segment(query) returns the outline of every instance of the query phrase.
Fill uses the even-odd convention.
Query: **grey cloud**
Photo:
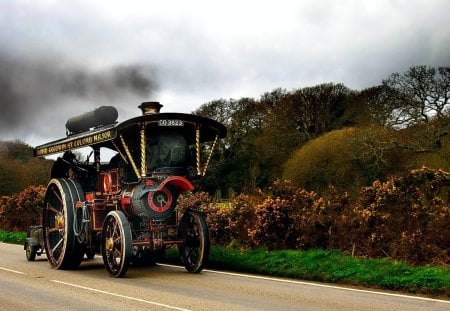
[[[154,74],[155,70],[150,65],[136,64],[115,66],[101,70],[94,70],[75,64],[69,60],[58,56],[49,57],[45,59],[18,58],[0,51],[0,140],[12,133],[22,135],[32,132],[45,132],[46,128],[31,128],[30,124],[48,127],[57,120],[65,118],[72,113],[82,113],[84,109],[90,109],[104,103],[113,104],[120,110],[128,109],[125,105],[130,98],[135,98],[137,105],[140,101],[148,99],[158,87]]]
[[[174,4],[141,2],[132,6],[121,1],[99,2],[77,0],[70,3],[56,2],[47,5],[17,0],[0,6],[0,137],[23,137],[32,131],[37,135],[58,138],[52,131],[63,130],[65,119],[104,104],[117,106],[120,118],[135,115],[136,107],[143,100],[160,100],[165,106],[164,111],[192,111],[203,103],[220,98],[257,97],[278,87],[292,89],[327,82],[342,83],[353,89],[360,89],[378,84],[392,72],[403,72],[411,66],[423,64],[432,66],[449,65],[450,32],[446,23],[450,3],[446,0],[412,0],[348,1],[344,3],[328,0],[301,1],[231,1],[213,5],[206,1],[178,1]]]

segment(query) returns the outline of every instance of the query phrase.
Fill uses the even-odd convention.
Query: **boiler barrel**
[[[111,106],[102,106],[92,111],[87,112],[75,117],[70,118],[66,123],[66,128],[69,133],[77,133],[90,130],[90,128],[97,127],[114,123],[117,119],[118,113],[115,107]]]

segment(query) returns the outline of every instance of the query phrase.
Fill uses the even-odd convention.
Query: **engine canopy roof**
[[[147,137],[169,129],[173,132],[183,134],[188,144],[193,144],[196,140],[197,130],[199,130],[199,138],[201,143],[215,140],[215,138],[225,138],[227,131],[224,125],[214,120],[204,117],[196,115],[180,113],[155,113],[136,117],[117,124],[112,124],[95,128],[91,130],[79,133],[35,147],[34,152],[34,156],[45,156],[59,153],[88,146],[95,147],[104,147],[114,149],[114,145],[118,144],[120,135],[124,136],[129,140],[139,140],[141,128],[145,128]]]

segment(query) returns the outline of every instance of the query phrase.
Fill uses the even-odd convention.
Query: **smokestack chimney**
[[[143,115],[156,114],[158,114],[160,111],[161,107],[164,107],[158,102],[144,102],[139,106],[138,106],[142,111]]]

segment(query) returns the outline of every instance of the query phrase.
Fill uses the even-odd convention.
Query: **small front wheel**
[[[26,257],[28,261],[35,261],[36,255],[37,252],[31,247],[30,243],[27,242],[25,246]]]
[[[128,269],[132,255],[132,235],[129,222],[123,212],[119,211],[112,211],[106,216],[102,230],[102,255],[106,270],[114,277],[123,277]]]
[[[179,251],[181,259],[187,271],[191,273],[197,273],[201,271],[208,258],[210,246],[208,227],[204,216],[202,213],[195,211],[187,211],[180,220],[178,231],[178,238],[184,242],[179,247]]]

